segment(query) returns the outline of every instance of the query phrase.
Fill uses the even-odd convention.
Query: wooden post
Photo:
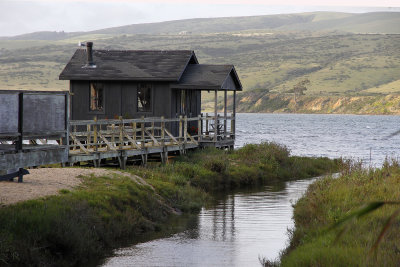
[[[132,138],[134,142],[134,143],[131,144],[131,147],[134,148],[136,147],[136,122],[135,122],[133,123],[132,124],[132,128],[133,132],[132,134]]]
[[[111,127],[112,132],[111,135],[111,141],[114,147],[116,147],[115,140],[115,124],[112,124]]]
[[[178,137],[179,136],[178,138],[179,144],[182,140],[182,130],[183,132],[182,125],[183,127],[182,122],[182,115],[180,115],[179,118],[179,133]]]
[[[214,108],[214,142],[218,141],[217,140],[218,123],[218,119],[217,106],[217,90],[215,90]]]
[[[19,95],[19,99],[18,118],[18,130],[19,134],[18,139],[16,143],[16,149],[18,152],[22,152],[23,146],[23,120],[24,116],[23,111],[23,100],[24,96],[23,93],[20,93]],[[18,173],[18,183],[22,183],[23,181],[23,169],[21,168],[19,168]]]
[[[74,127],[74,136],[76,136],[77,128],[76,124]],[[77,149],[77,144],[74,142],[75,145],[73,146],[73,150]]]
[[[65,146],[66,144],[66,148],[69,154],[69,141],[70,127],[69,123],[70,115],[70,94],[71,93],[67,92],[65,98],[65,129],[66,135],[64,139],[63,138],[64,144]]]
[[[141,131],[141,148],[144,149],[145,147],[145,121],[144,116],[142,116]]]
[[[94,130],[93,137],[94,147],[94,151],[98,151],[97,142],[98,133],[97,132],[97,124],[94,124],[93,127],[93,132]],[[97,116],[94,117],[94,122],[97,123]]]
[[[224,139],[226,139],[227,127],[227,90],[225,90],[224,93]]]
[[[155,137],[154,132],[155,134],[154,129],[155,124],[153,120],[151,123],[151,133],[153,137]],[[153,140],[152,141],[152,146],[154,146],[154,144],[155,144]]]
[[[124,138],[123,134],[124,128],[123,117],[121,116],[119,116],[120,123],[119,128],[119,149],[123,149],[124,142]]]
[[[164,116],[162,116],[161,119],[161,146],[164,147],[165,145],[165,125]]]
[[[233,139],[235,140],[235,133],[236,117],[236,91],[234,91],[233,94],[233,109],[231,125],[231,131],[233,135]]]
[[[89,145],[91,142],[91,125],[89,125],[91,124],[87,125],[87,149],[91,148],[90,147],[90,145]]]
[[[205,124],[206,122],[205,130],[207,137],[209,134],[209,124],[208,117],[208,113],[206,113],[206,117],[205,121],[206,119]]]
[[[185,114],[184,119],[184,144],[186,144],[187,140],[187,136],[188,124],[187,117]]]
[[[198,115],[198,120],[197,135],[198,135],[197,138],[198,142],[200,142],[202,138],[202,115],[200,115],[202,114]]]

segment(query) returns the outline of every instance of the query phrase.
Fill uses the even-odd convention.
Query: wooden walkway
[[[155,118],[128,119],[104,120],[70,121],[69,126],[69,150],[68,163],[72,165],[78,162],[87,161],[92,161],[94,166],[99,167],[106,159],[111,159],[118,160],[119,164],[122,169],[126,168],[127,160],[131,158],[139,159],[143,165],[147,165],[148,157],[152,155],[159,155],[162,162],[166,162],[168,158],[168,153],[177,152],[183,155],[189,149],[213,146],[213,147],[233,149],[235,137],[235,118],[232,116],[226,116],[203,114],[194,118],[180,117],[175,119]]]

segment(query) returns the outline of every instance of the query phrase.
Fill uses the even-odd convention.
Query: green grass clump
[[[396,162],[386,162],[381,169],[362,169],[361,164],[347,163],[339,178],[328,177],[317,181],[310,186],[305,196],[296,203],[294,212],[295,228],[290,234],[291,240],[290,245],[281,259],[281,266],[397,266],[400,261],[399,245],[400,233],[398,229],[400,219],[396,219],[375,251],[370,252],[387,220],[398,207],[389,205],[372,212],[357,220],[353,220],[338,228],[330,231],[325,231],[348,214],[368,203],[375,201],[398,201],[400,193],[400,165]]]
[[[241,187],[256,186],[263,184],[269,181],[280,180],[298,179],[316,176],[337,170],[338,162],[327,158],[311,158],[290,156],[289,150],[284,146],[274,143],[263,143],[259,144],[249,144],[239,149],[232,151],[226,151],[210,148],[193,152],[178,158],[174,164],[167,165],[150,169],[144,170],[143,176],[150,177],[156,173],[161,176],[163,180],[179,185],[188,185],[196,188],[200,188],[207,192],[226,191]]]

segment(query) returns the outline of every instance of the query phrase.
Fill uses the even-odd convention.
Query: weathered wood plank
[[[14,133],[18,132],[18,93],[0,93],[0,134],[10,133]]]

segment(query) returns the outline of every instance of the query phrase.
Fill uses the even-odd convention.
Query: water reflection
[[[265,256],[272,259],[277,257],[281,249],[285,247],[287,238],[286,232],[288,227],[292,227],[293,223],[291,219],[292,213],[292,203],[298,199],[312,180],[305,180],[271,184],[267,186],[261,191],[242,191],[219,198],[216,204],[211,208],[203,208],[199,215],[188,222],[186,231],[168,237],[151,241],[116,251],[116,256],[108,260],[104,266],[259,266],[258,257]]]

